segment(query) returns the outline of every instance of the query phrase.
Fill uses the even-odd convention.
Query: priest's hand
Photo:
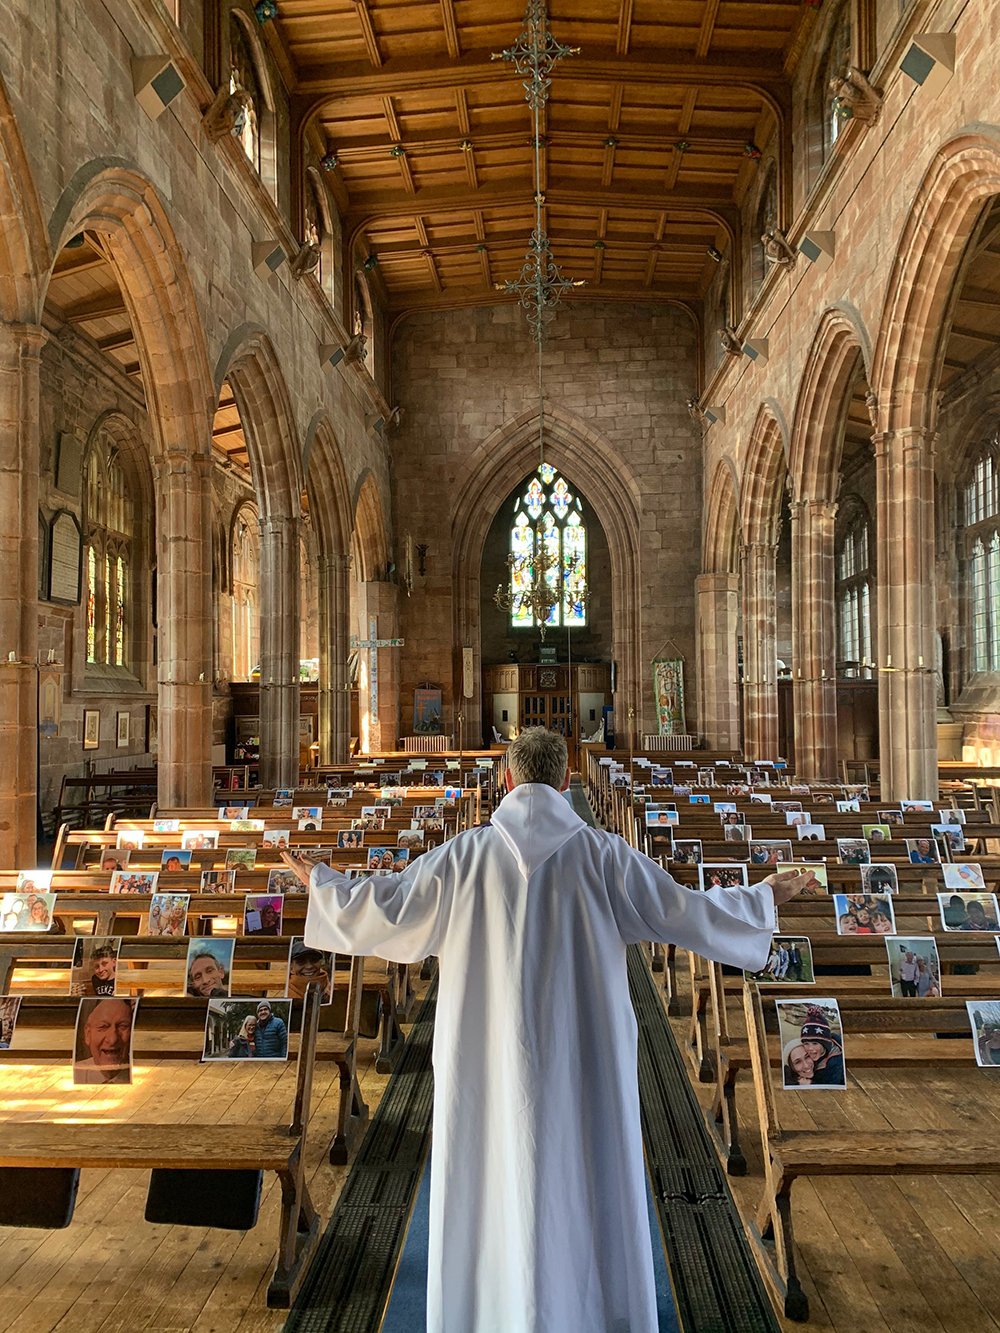
[[[288,850],[282,849],[280,855],[285,864],[297,877],[305,888],[309,889],[311,872],[313,868],[312,862],[298,854]]]
[[[815,877],[811,871],[805,872],[793,872],[775,873],[766,877],[762,882],[770,885],[772,889],[775,905],[779,906],[793,898],[815,883]]]

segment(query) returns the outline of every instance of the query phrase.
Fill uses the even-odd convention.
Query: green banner
[[[659,658],[653,660],[653,691],[657,711],[658,733],[662,735],[686,733],[684,705],[684,662],[682,658]]]

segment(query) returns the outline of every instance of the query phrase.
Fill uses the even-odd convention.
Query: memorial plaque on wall
[[[49,565],[49,600],[76,605],[80,599],[80,591],[82,552],[82,539],[79,524],[75,516],[67,511],[61,511],[53,519],[50,530]]]
[[[61,492],[79,498],[81,491],[81,483],[82,445],[80,440],[71,433],[64,432],[59,435],[57,446],[56,486]]]

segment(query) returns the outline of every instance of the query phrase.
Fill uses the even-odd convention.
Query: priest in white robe
[[[655,1333],[657,1320],[637,1081],[637,1029],[626,977],[626,945],[646,941],[669,942],[743,969],[761,970],[769,957],[776,903],[796,894],[807,877],[793,874],[747,888],[687,889],[616,835],[586,825],[561,794],[569,781],[563,737],[539,728],[522,732],[508,748],[508,792],[489,824],[467,831],[421,856],[402,873],[354,880],[325,866],[294,866],[311,889],[304,939],[310,947],[407,963],[438,956],[439,984],[433,1051],[434,1074],[427,1333]]]

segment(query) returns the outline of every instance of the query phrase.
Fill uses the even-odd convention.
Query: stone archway
[[[773,407],[764,403],[758,411],[744,461],[742,501],[743,539],[741,567],[743,606],[744,669],[743,694],[745,746],[748,755],[754,759],[776,758],[779,748],[776,562],[782,503],[787,473],[787,440]]]
[[[963,262],[983,209],[1000,191],[1000,130],[990,136],[980,132],[961,135],[940,147],[923,177],[897,246],[875,348],[872,377],[877,399],[877,427],[875,436],[878,593],[879,730],[882,794],[887,798],[938,796],[935,665],[937,652],[935,577],[934,460],[938,408],[937,387]]]
[[[546,458],[556,468],[577,477],[590,477],[585,492],[607,539],[611,561],[613,661],[618,665],[615,701],[618,735],[637,734],[644,727],[641,714],[642,684],[639,668],[643,651],[639,610],[640,495],[628,469],[606,440],[572,412],[546,406]],[[459,697],[461,647],[472,648],[476,695],[466,703],[466,731],[475,736],[482,730],[480,601],[483,546],[493,518],[512,490],[538,462],[538,414],[532,410],[519,415],[481,442],[472,452],[456,482],[457,505],[452,532],[453,631],[456,661],[455,698]]]
[[[845,424],[859,370],[866,379],[871,360],[870,340],[859,314],[851,307],[837,306],[824,312],[813,340],[799,388],[792,428],[789,471],[792,494],[792,650],[796,772],[806,780],[833,779],[837,773],[838,752],[836,607],[835,602],[835,526]]]
[[[320,764],[346,761],[350,725],[348,656],[351,502],[341,453],[331,421],[325,413],[317,413],[308,427],[304,455],[305,481],[310,517],[315,526],[319,548],[318,588],[320,664],[318,701]]]
[[[217,387],[227,380],[232,389],[246,441],[260,522],[260,781],[265,788],[297,786],[299,771],[300,541],[300,498],[302,490],[300,455],[290,398],[273,345],[263,329],[248,327],[235,331],[226,344],[216,370]]]
[[[360,643],[398,638],[400,613],[398,584],[391,575],[389,537],[380,492],[372,472],[366,469],[356,486],[352,540],[355,567],[351,587],[351,622]],[[362,750],[369,753],[394,749],[398,743],[400,672],[399,651],[393,647],[380,648],[359,649],[358,665],[360,746]]]
[[[700,730],[710,748],[736,750],[740,748],[740,710],[737,650],[739,611],[739,561],[740,513],[738,479],[731,459],[723,458],[717,465],[709,492],[703,541],[702,572],[696,580],[698,697],[700,701]]]
[[[85,229],[101,236],[128,311],[137,347],[151,428],[158,521],[158,692],[159,724],[158,799],[163,808],[211,805],[211,770],[213,639],[210,427],[214,398],[204,335],[193,289],[166,210],[156,190],[131,163],[99,161],[81,167],[65,190],[49,223],[51,251],[57,255],[69,238]]]

